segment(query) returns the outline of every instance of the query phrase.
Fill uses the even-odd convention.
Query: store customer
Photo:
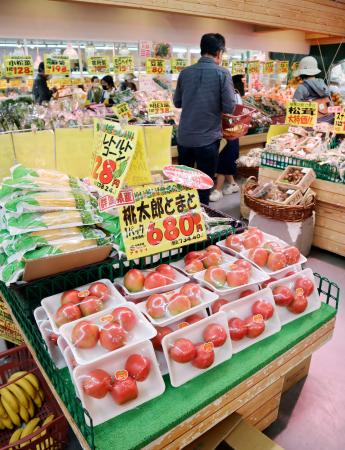
[[[107,75],[102,78],[101,82],[103,90],[101,99],[101,103],[103,103],[107,106],[110,106],[114,104],[113,97],[114,94],[116,90],[115,87],[114,81],[112,76],[108,75]]]
[[[228,70],[220,66],[225,48],[225,40],[222,35],[210,33],[202,36],[201,41],[201,57],[197,63],[184,69],[179,76],[174,97],[175,106],[182,109],[177,138],[178,148],[178,160],[180,164],[192,167],[196,164],[197,168],[213,178],[217,168],[220,141],[222,134],[221,117],[223,113],[233,113],[236,101],[232,80]],[[199,195],[201,202],[207,205],[209,201],[210,190],[200,190]]]
[[[38,67],[38,72],[37,76],[34,81],[33,87],[32,94],[34,98],[34,102],[40,104],[45,101],[49,102],[53,95],[58,90],[54,87],[51,91],[47,84],[47,80],[51,77],[45,73],[45,69],[44,64],[45,63],[41,62]]]
[[[229,140],[219,155],[217,171],[217,177],[215,189],[210,196],[210,201],[213,202],[220,200],[223,196],[239,192],[239,187],[233,178],[236,174],[236,162],[239,157],[239,139],[232,139],[234,140]],[[243,79],[243,75],[234,75],[232,78],[236,96],[236,104],[242,104],[242,98],[245,94]]]
[[[100,86],[99,79],[96,75],[91,78],[91,86],[87,94],[87,100],[91,103],[99,103],[101,99],[102,95],[102,92]]]

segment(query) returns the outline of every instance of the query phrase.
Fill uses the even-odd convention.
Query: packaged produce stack
[[[102,230],[96,229],[95,224],[102,222],[97,210],[97,201],[80,181],[65,174],[56,171],[41,169],[29,169],[18,164],[11,169],[11,177],[4,179],[0,190],[1,220],[1,260],[0,279],[7,284],[19,280],[25,268],[25,262],[29,260],[96,247],[108,244],[110,240]]]

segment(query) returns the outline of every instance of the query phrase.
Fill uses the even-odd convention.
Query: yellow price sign
[[[138,130],[129,128],[123,128],[118,124],[114,122],[105,120],[99,121],[95,120],[94,137],[94,148],[91,163],[91,182],[104,193],[112,196],[117,197],[123,184],[134,154],[137,142]]]
[[[134,61],[133,56],[115,56],[113,62],[114,68],[114,72],[115,74],[126,73],[130,73],[134,71]]]
[[[69,75],[70,73],[70,60],[68,56],[60,55],[49,55],[45,54],[44,57],[45,73],[49,75]]]
[[[314,102],[288,102],[286,109],[286,115],[285,124],[306,127],[311,127],[315,126],[317,122],[318,108],[318,103]]]
[[[149,102],[148,101],[147,107],[148,115],[150,118],[159,117],[167,117],[173,115],[172,105],[170,101],[168,100],[153,100]]]
[[[181,58],[172,58],[171,61],[171,69],[172,73],[176,74],[181,72],[186,66],[187,68],[188,63],[187,59]]]
[[[87,64],[88,72],[91,74],[105,74],[110,72],[110,68],[109,57],[107,56],[92,56],[94,57],[89,57],[87,60]]]
[[[156,75],[165,73],[166,71],[166,62],[164,59],[154,58],[147,58],[146,61],[146,73],[148,74],[152,74]]]
[[[345,134],[345,110],[341,111],[343,112],[339,112],[335,114],[334,123],[334,132],[337,134]]]
[[[297,70],[299,66],[299,62],[296,62],[296,61],[292,63],[292,70],[293,72]]]
[[[232,61],[232,70],[231,72],[233,76],[238,75],[245,75],[245,66],[243,62],[241,61]]]
[[[252,75],[253,74],[259,74],[260,72],[260,61],[250,61],[248,64],[248,73]]]
[[[274,72],[274,61],[268,61],[264,63],[263,72],[264,74],[269,75],[273,74]]]
[[[130,119],[133,117],[130,109],[128,103],[124,102],[111,107],[118,118],[125,118]]]
[[[121,207],[119,213],[121,230],[128,259],[133,259],[158,253],[202,241],[206,239],[206,230],[200,206],[197,190],[184,187],[175,183],[170,182],[165,184],[151,184],[133,188],[134,204]]]
[[[81,85],[85,83],[85,82],[84,78],[71,78],[71,84],[74,85]]]
[[[229,69],[229,59],[227,58],[223,58],[222,61],[222,67],[227,68],[225,69]]]
[[[31,56],[15,56],[9,57],[5,56],[4,59],[5,71],[4,75],[9,78],[20,77],[33,76],[33,61]]]
[[[287,74],[289,71],[289,61],[278,61],[277,64],[277,70],[278,74]]]
[[[2,90],[7,89],[8,85],[7,80],[0,80],[0,89]]]
[[[22,87],[22,81],[18,79],[13,79],[9,80],[8,86],[14,88],[18,88]]]

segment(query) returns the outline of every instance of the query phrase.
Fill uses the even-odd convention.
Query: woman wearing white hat
[[[330,95],[330,91],[323,79],[314,77],[321,72],[318,67],[316,59],[310,55],[301,59],[298,69],[294,72],[294,76],[299,78],[304,81],[298,87],[295,92],[293,99],[297,101],[313,101],[319,104],[318,110],[319,114],[319,119],[326,120],[334,116],[328,116],[328,108],[331,104]]]

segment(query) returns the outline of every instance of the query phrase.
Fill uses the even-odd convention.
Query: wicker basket
[[[244,202],[250,209],[263,216],[273,219],[288,222],[297,222],[304,221],[312,215],[315,208],[315,196],[311,195],[306,199],[304,205],[282,205],[253,197],[249,193],[249,191],[257,187],[258,184],[255,178],[249,178],[244,188]]]
[[[222,118],[223,138],[230,140],[236,139],[247,134],[251,122],[252,116],[256,109],[247,106],[236,104],[233,114],[223,114]]]
[[[236,170],[236,175],[243,178],[256,177],[257,179],[259,172],[259,166],[255,167],[238,166]]]

